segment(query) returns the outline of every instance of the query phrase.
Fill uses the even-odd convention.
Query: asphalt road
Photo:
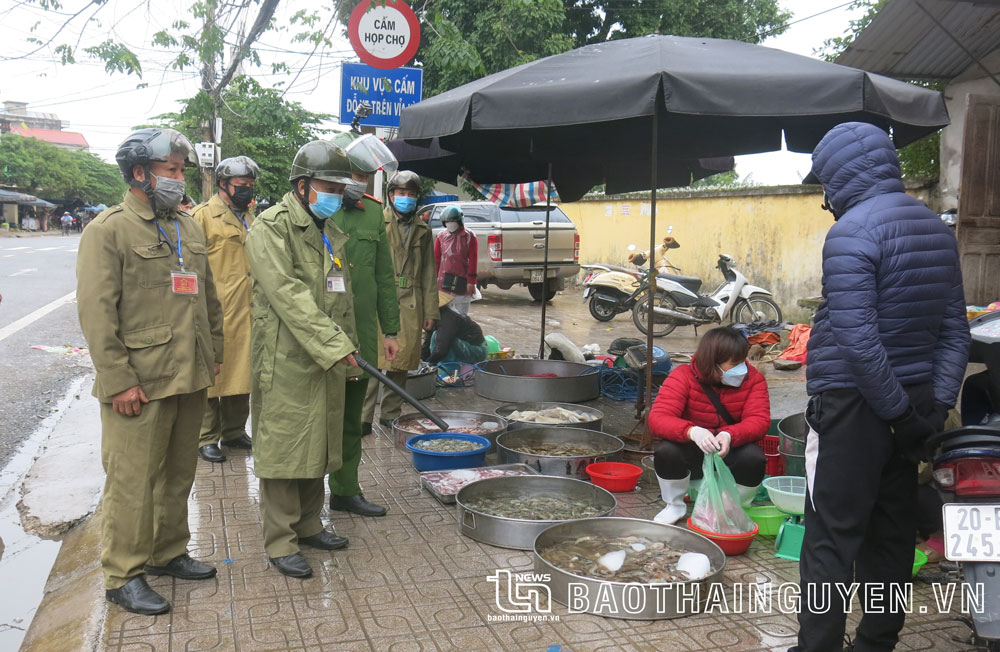
[[[31,348],[36,345],[86,347],[77,319],[75,300],[64,303],[13,333],[8,329],[20,320],[74,291],[76,287],[75,265],[79,234],[67,236],[53,235],[26,237],[0,237],[0,293],[4,297],[0,306],[0,435],[0,469],[4,466],[23,440],[30,436],[44,417],[49,415],[73,379],[85,374],[91,367],[90,356],[51,353]]]

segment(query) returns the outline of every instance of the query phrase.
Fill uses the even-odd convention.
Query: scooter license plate
[[[982,504],[950,503],[943,505],[943,517],[945,541],[945,557],[952,561],[963,561],[1000,562],[1000,504]]]
[[[544,278],[544,269],[533,269],[530,273],[530,283],[539,283],[543,282]]]

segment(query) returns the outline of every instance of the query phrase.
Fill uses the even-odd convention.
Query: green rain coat
[[[344,246],[354,299],[354,314],[360,352],[363,358],[374,365],[379,360],[380,325],[382,333],[399,333],[400,323],[394,268],[380,203],[366,195],[355,205],[345,206],[330,218],[349,238]]]
[[[387,206],[383,211],[385,227],[396,274],[397,297],[399,305],[400,327],[398,334],[399,353],[394,361],[386,361],[380,342],[379,351],[379,368],[394,371],[406,371],[416,369],[420,362],[424,320],[438,320],[440,316],[439,310],[433,235],[429,226],[414,215],[407,224],[400,224],[391,206]]]
[[[323,227],[337,261],[333,261],[312,218],[292,193],[287,193],[281,202],[260,215],[253,224],[245,244],[254,280],[254,315],[251,339],[253,454],[257,477],[295,479],[319,478],[341,467],[346,366],[337,362],[357,349],[351,275],[346,273],[346,245],[349,237],[328,219]],[[337,262],[343,267],[345,292],[327,292],[327,278],[336,272]]]

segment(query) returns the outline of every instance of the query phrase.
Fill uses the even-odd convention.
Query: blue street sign
[[[372,114],[361,121],[361,126],[399,127],[401,110],[422,100],[422,69],[405,67],[385,70],[358,63],[344,63],[342,67],[340,122],[344,124],[350,124],[354,118],[357,107],[366,100],[372,107]]]

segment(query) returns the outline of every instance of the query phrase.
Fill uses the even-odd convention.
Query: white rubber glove
[[[730,449],[732,438],[731,434],[726,431],[721,431],[714,437],[719,446],[719,455],[724,458],[726,456]]]
[[[715,437],[712,432],[702,427],[695,426],[690,429],[688,435],[689,439],[697,445],[703,453],[708,454],[718,451],[718,444]]]

